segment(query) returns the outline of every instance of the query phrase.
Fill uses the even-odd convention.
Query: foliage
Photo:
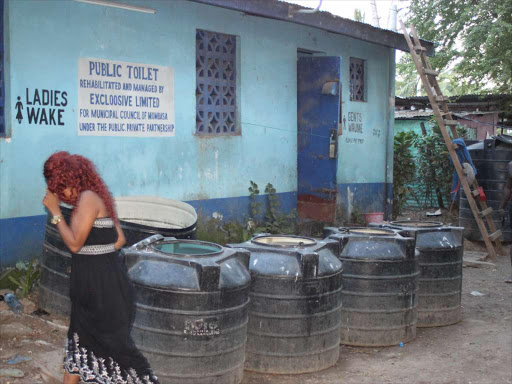
[[[365,22],[365,14],[361,9],[357,8],[355,9],[354,10],[354,20],[360,22]]]
[[[354,207],[351,213],[350,218],[350,224],[358,226],[358,225],[362,226],[366,225],[366,222],[364,214],[359,207]]]
[[[397,74],[395,86],[395,92],[397,96],[404,97],[411,97],[415,96],[424,95],[425,93],[423,89],[418,92],[418,87],[420,80],[419,76],[417,74],[416,69],[410,57],[404,55],[397,64],[396,68]]]
[[[416,175],[417,179],[417,183],[424,192],[423,201],[423,206],[436,206],[435,201],[440,208],[444,208],[443,200],[449,201],[452,179],[454,168],[451,164],[449,154],[440,129],[436,120],[432,118],[431,123],[433,125],[432,131],[427,133],[427,135],[417,138],[414,143],[415,146],[418,150],[418,156],[416,160],[417,166],[417,170]],[[468,134],[466,127],[458,126],[457,131],[459,137],[466,138]]]
[[[421,83],[420,78],[410,57],[404,56],[401,61],[397,65],[398,76],[396,82],[396,95],[402,97],[425,96],[427,95]],[[440,88],[444,96],[453,96],[471,94],[476,94],[481,92],[479,86],[472,84],[462,84],[457,79],[457,75],[453,70],[449,69],[441,72],[437,79]]]
[[[440,81],[450,88],[446,94],[454,94],[481,93],[487,91],[510,93],[512,89],[512,1],[480,0],[412,0],[406,22],[414,24],[421,38],[439,43],[434,57],[428,59],[434,69],[444,73],[446,79]],[[397,95],[410,96],[418,79],[415,67],[409,55],[405,55],[397,66],[397,71],[402,81],[397,88]]]
[[[254,221],[256,216],[259,214],[261,207],[262,203],[258,202],[256,198],[259,194],[259,192],[258,185],[251,180],[250,182],[250,186],[248,189],[250,193],[249,215],[249,218]]]
[[[265,215],[266,222],[265,225],[266,231],[273,234],[284,233],[291,233],[295,232],[295,228],[296,210],[293,210],[287,215],[280,213],[280,202],[275,189],[271,183],[268,183],[265,189],[265,193],[267,193],[267,211]]]
[[[247,241],[251,239],[253,235],[253,231],[251,229],[250,224],[245,226],[237,221],[232,221],[225,224],[223,228],[226,232],[226,243],[236,243],[243,242]]]
[[[249,225],[245,225],[236,221],[232,221],[224,223],[222,220],[213,218],[206,220],[199,220],[197,228],[197,239],[214,243],[224,246],[230,243],[241,243],[250,240],[253,236],[254,231],[250,229]]]
[[[272,184],[268,183],[265,189],[266,197],[266,210],[263,215],[262,208],[263,204],[257,201],[260,192],[257,184],[250,180],[250,185],[248,189],[250,194],[249,214],[244,221],[245,224],[234,221],[223,223],[222,219],[214,218],[207,220],[199,220],[197,234],[199,239],[212,242],[223,245],[230,243],[240,243],[250,240],[255,234],[267,232],[275,234],[279,233],[284,234],[293,234],[296,230],[296,211],[292,210],[289,214],[285,215],[280,210],[281,206],[279,198],[276,194],[276,190]]]
[[[428,134],[417,139],[415,145],[418,149],[417,168],[417,183],[425,195],[421,197],[423,201],[423,206],[435,206],[434,200],[437,199],[437,203],[442,209],[444,206],[443,202],[449,194],[451,186],[452,169],[448,164],[448,152],[437,123]],[[432,192],[435,191],[435,196]]]
[[[39,265],[37,260],[33,259],[29,262],[18,262],[15,269],[21,272],[16,278],[13,274],[8,275],[8,279],[18,287],[22,292],[18,295],[22,298],[26,297],[32,290],[35,285],[39,279],[40,273]]]
[[[230,242],[229,238],[228,233],[224,228],[224,224],[221,219],[216,218],[212,218],[208,219],[201,218],[198,220],[197,231],[197,238],[200,240],[214,243],[222,245],[225,245]],[[238,239],[234,242],[239,242]]]
[[[19,277],[22,275],[22,272],[14,268],[7,268],[9,269],[4,269],[0,274],[0,290],[4,290],[5,289],[9,290],[14,291],[18,288],[18,285],[12,282],[9,278],[10,276]]]
[[[412,148],[417,136],[414,132],[399,132],[394,139],[394,154],[393,177],[393,219],[400,215],[406,204],[408,196],[410,192],[409,184],[415,179],[415,161],[411,149]]]

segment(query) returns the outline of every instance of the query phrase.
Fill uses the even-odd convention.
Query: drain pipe
[[[384,206],[385,220],[390,220],[390,215],[392,215],[393,191],[392,187],[394,182],[393,177],[393,163],[394,155],[393,151],[394,135],[394,118],[395,96],[395,84],[396,66],[395,51],[393,48],[389,48],[389,57],[388,61],[389,65],[388,78],[388,92],[387,130],[385,146],[385,156],[384,185],[385,189],[384,194]],[[387,190],[391,187],[391,191]]]
[[[295,10],[292,6],[289,6],[288,15],[288,17],[292,18],[294,14],[299,13],[304,14],[308,14],[317,13],[320,9],[323,0],[319,0],[319,2],[318,6],[314,9],[299,9]]]

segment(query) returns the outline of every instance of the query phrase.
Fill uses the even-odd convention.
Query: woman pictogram
[[[17,119],[19,124],[20,124],[23,118],[22,113],[23,104],[22,104],[20,96],[17,97],[18,102],[15,104],[15,108],[17,109],[16,119]]]

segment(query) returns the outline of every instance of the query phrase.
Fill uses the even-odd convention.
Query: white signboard
[[[169,67],[96,59],[80,58],[78,72],[78,108],[77,112],[78,130],[78,135],[108,136],[165,137],[175,135],[174,96],[173,69]]]

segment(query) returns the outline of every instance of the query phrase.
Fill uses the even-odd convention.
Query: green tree
[[[432,207],[437,205],[440,208],[445,208],[444,202],[450,202],[450,194],[454,169],[442,133],[436,120],[432,117],[431,122],[432,128],[426,135],[418,136],[413,144],[417,149],[418,155],[415,160],[416,168],[416,184],[421,192],[421,195],[416,196],[418,203],[425,207]],[[468,138],[468,129],[458,124],[457,131],[459,138]],[[452,136],[449,131],[449,135]]]
[[[471,92],[481,93],[490,91],[506,93],[512,93],[512,0],[412,0],[406,22],[414,24],[421,38],[439,43],[436,49],[436,56],[428,59],[434,69],[446,72],[451,70],[453,74],[452,79],[449,83],[453,89],[450,91],[460,95]],[[402,96],[410,95],[413,83],[418,80],[416,70],[409,55],[405,55],[397,66],[397,71],[402,82],[398,84],[397,92],[403,92]]]
[[[365,13],[361,11],[361,9],[356,8],[354,11],[354,20],[357,21],[361,22],[365,22]]]
[[[469,94],[477,94],[481,92],[481,88],[473,84],[461,84],[458,80],[458,75],[452,70],[447,70],[440,73],[438,77],[438,83],[444,96],[455,96]],[[422,96],[426,96],[426,92],[422,86],[418,89],[420,83],[420,79],[413,64],[406,63],[408,64],[403,65],[404,74],[396,80],[396,94],[402,97]]]
[[[417,137],[415,133],[410,131],[408,132],[401,132],[395,135],[394,140],[394,154],[393,177],[393,194],[392,215],[394,220],[399,216],[406,205],[408,197],[411,191],[409,185],[414,180],[416,167],[415,164],[414,157],[411,150]]]

